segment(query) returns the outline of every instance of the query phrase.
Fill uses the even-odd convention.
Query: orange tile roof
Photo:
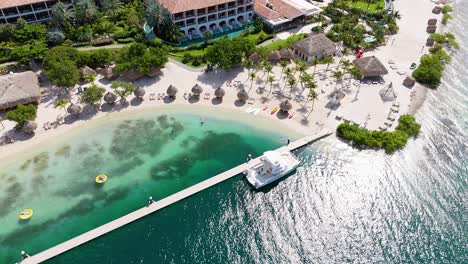
[[[169,12],[173,14],[186,11],[199,9],[217,5],[221,4],[236,1],[234,0],[159,0],[159,1]]]
[[[272,20],[276,19],[281,18],[293,19],[303,14],[303,12],[286,2],[282,0],[255,0],[255,12],[261,16],[268,20]],[[272,7],[272,8],[267,7],[267,1]]]
[[[1,9],[18,6],[29,4],[44,2],[49,1],[47,0],[0,0],[0,9]]]

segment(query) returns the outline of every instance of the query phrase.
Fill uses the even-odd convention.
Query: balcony
[[[197,16],[204,15],[207,13],[206,10],[207,9],[198,9],[197,12]]]
[[[244,4],[244,0],[238,0],[237,3],[239,5],[243,5]]]
[[[226,8],[225,4],[221,4],[223,5],[218,5],[218,9],[217,7],[218,11],[222,11],[227,9]]]
[[[185,12],[185,16],[186,18],[190,18],[195,16],[195,12],[192,10],[193,11],[189,11]]]
[[[236,14],[235,10],[230,10],[232,11],[228,11],[228,17],[235,16]]]
[[[186,26],[190,26],[196,24],[194,19],[190,19],[186,21]]]
[[[246,12],[249,11],[253,10],[253,5],[248,5],[246,8]]]
[[[213,21],[217,19],[217,16],[215,15],[211,15],[209,16],[208,17],[208,21]]]
[[[235,8],[236,6],[236,2],[229,2],[228,5],[228,9]]]
[[[203,18],[198,18],[198,24],[201,24],[207,22],[207,18],[205,17],[201,17]]]

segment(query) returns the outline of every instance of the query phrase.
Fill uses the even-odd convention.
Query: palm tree
[[[312,59],[312,63],[314,66],[313,76],[315,76],[316,68],[319,63],[319,59],[315,56],[313,60]]]
[[[296,78],[295,80],[294,76],[291,76],[288,80],[288,84],[290,87],[290,93],[291,95],[293,91],[293,87],[295,87],[297,83]]]
[[[273,66],[269,63],[267,62],[266,64],[265,62],[264,69],[267,74],[267,81],[268,79],[268,78],[271,72],[272,72]]]
[[[253,86],[253,82],[256,76],[256,73],[255,72],[251,72],[249,75],[249,76],[251,80],[251,86],[249,90],[250,91],[251,90]]]
[[[286,61],[281,61],[280,64],[280,66],[282,69],[281,73],[280,78],[281,79],[284,72],[288,64]]]
[[[268,76],[267,80],[270,84],[270,90],[269,94],[271,94],[272,90],[272,85],[275,80],[275,76],[273,75],[269,75],[271,76]]]
[[[309,89],[309,93],[308,98],[312,99],[312,106],[311,110],[308,115],[307,118],[307,119],[309,118],[311,113],[312,113],[314,107],[315,101],[318,97],[318,95],[315,91],[314,89]]]
[[[54,104],[54,108],[58,108],[63,109],[66,113],[65,107],[66,109],[66,107],[70,102],[70,100],[68,99],[62,99],[58,101]]]
[[[296,70],[299,71],[299,78],[301,78],[301,76],[308,68],[307,64],[301,61],[300,61],[298,65],[296,66]]]
[[[115,25],[116,19],[116,11],[121,8],[122,8],[123,5],[121,1],[119,0],[107,0],[103,1],[103,9],[111,13],[112,20]]]
[[[326,72],[327,72],[331,63],[333,63],[334,60],[332,56],[328,55],[324,58],[324,62],[327,63],[327,67],[325,71]]]
[[[342,71],[338,70],[336,71],[332,74],[332,77],[336,78],[336,84],[335,88],[336,90],[336,86],[338,85],[339,80],[341,80],[341,79],[344,75],[344,73]]]
[[[306,72],[300,76],[301,87],[302,85],[303,87],[305,83],[307,86],[307,83],[313,80],[312,74],[311,76],[310,74]]]
[[[250,72],[251,66],[252,68],[254,64],[252,60],[248,58],[244,60],[244,66],[248,69],[248,73],[250,76]]]
[[[338,66],[339,67],[344,57],[345,56],[350,55],[350,53],[349,49],[345,47],[346,48],[344,48],[341,50],[342,56],[341,56],[339,61]]]
[[[313,90],[317,88],[318,86],[312,79],[310,82],[309,80],[306,84],[306,87],[309,91],[309,95],[311,92],[311,90]],[[304,103],[304,107],[305,106],[310,98],[308,95],[306,102]]]

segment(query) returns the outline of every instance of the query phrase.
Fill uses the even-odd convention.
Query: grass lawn
[[[289,47],[296,42],[303,39],[306,36],[303,34],[298,34],[296,35],[291,36],[287,39],[283,40],[278,40],[270,44],[265,46],[265,48],[269,51],[273,50],[277,50],[285,47]]]
[[[371,4],[370,3],[368,12],[371,13],[373,13],[384,10],[385,7],[384,0],[377,0],[376,3]],[[348,6],[358,8],[366,12],[368,5],[367,1],[361,0],[354,3],[352,1],[348,1]],[[378,8],[381,7],[381,9]]]

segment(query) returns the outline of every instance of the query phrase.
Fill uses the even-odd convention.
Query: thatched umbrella
[[[428,25],[433,26],[437,24],[437,19],[433,18],[428,20]]]
[[[435,40],[430,37],[429,37],[426,42],[426,46],[432,47],[435,43]]]
[[[256,52],[252,53],[249,57],[249,59],[253,61],[256,64],[258,64],[262,59],[260,55],[257,53]]]
[[[134,95],[139,98],[142,99],[146,92],[144,88],[138,87],[134,90]]]
[[[368,56],[370,57],[365,57],[357,59],[356,59],[352,62],[361,70],[363,77],[380,77],[386,74],[388,74],[388,70],[386,68],[380,61],[377,57],[373,56]]]
[[[411,87],[415,84],[416,80],[411,76],[407,76],[404,81],[403,84],[404,85],[407,87]]]
[[[36,130],[38,126],[36,122],[32,121],[26,121],[26,122],[22,128],[22,131],[25,133],[30,134],[34,133],[34,130]]]
[[[219,87],[215,90],[214,95],[215,93],[215,97],[220,98],[224,97],[225,93],[225,90],[223,88]]]
[[[178,90],[175,86],[171,85],[170,85],[167,90],[167,93],[169,97],[174,98],[175,98],[178,91]]]
[[[287,98],[286,100],[284,100],[280,103],[280,107],[281,111],[286,112],[287,112],[292,109],[293,106],[292,105]]]
[[[284,48],[279,51],[281,56],[282,61],[283,60],[287,60],[288,61],[293,59],[294,58],[294,54],[292,50],[288,48]]]
[[[193,94],[194,93],[197,97],[198,96],[203,92],[203,88],[197,84],[195,84],[192,88],[191,90]]]
[[[80,106],[75,104],[71,104],[67,109],[67,112],[71,115],[76,115],[74,116],[78,115],[81,111],[81,107]]]
[[[239,99],[241,101],[245,101],[249,99],[249,96],[247,92],[243,89],[241,90],[237,93],[238,100]]]
[[[431,25],[427,27],[426,32],[431,34],[436,32],[437,28],[437,26],[433,25]]]
[[[268,59],[271,61],[279,61],[281,58],[281,56],[278,50],[273,50],[271,51],[270,51],[268,55]]]
[[[442,10],[442,7],[438,6],[435,6],[432,11],[432,13],[436,14],[440,14]]]
[[[117,95],[115,95],[115,94],[111,92],[107,92],[104,96],[104,101],[109,104],[114,104],[117,99]]]

